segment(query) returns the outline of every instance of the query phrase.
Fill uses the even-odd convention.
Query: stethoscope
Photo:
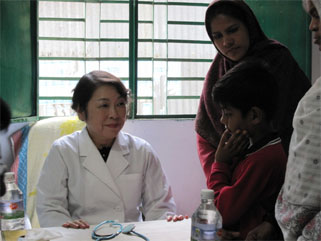
[[[113,239],[121,233],[129,235],[133,234],[145,240],[145,241],[149,241],[149,239],[145,236],[141,234],[134,231],[132,230],[136,227],[135,226],[134,224],[130,224],[124,227],[123,226],[123,225],[119,223],[112,220],[107,220],[102,222],[96,226],[95,227],[92,232],[92,239],[97,240],[95,241],[108,240]],[[109,224],[112,226],[118,226],[119,228],[115,233],[103,235],[100,235],[96,233],[99,228],[105,224]]]

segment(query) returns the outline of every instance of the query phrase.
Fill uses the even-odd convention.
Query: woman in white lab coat
[[[97,224],[105,220],[116,220],[123,222],[141,221],[143,216],[147,220],[165,219],[167,215],[173,215],[175,211],[175,205],[169,185],[158,158],[149,143],[139,138],[121,131],[126,119],[127,109],[129,98],[129,92],[118,78],[104,71],[94,71],[81,78],[74,90],[72,101],[72,107],[77,113],[79,118],[87,124],[83,130],[61,138],[55,141],[44,164],[38,183],[37,204],[37,213],[41,227],[60,226],[75,228],[87,228],[92,224]]]

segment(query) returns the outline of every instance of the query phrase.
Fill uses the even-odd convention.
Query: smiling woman
[[[106,72],[98,71],[94,71],[81,78],[74,91],[73,103],[72,107],[78,114],[79,119],[86,122],[88,133],[98,149],[100,149],[106,146],[110,148],[115,138],[125,123],[129,96],[129,92],[118,78]],[[82,101],[82,98],[89,99],[89,101]],[[100,82],[100,79],[107,81],[105,82]]]
[[[174,215],[176,209],[171,190],[158,158],[150,144],[144,140],[121,131],[126,119],[127,107],[129,99],[129,90],[125,88],[120,79],[104,71],[94,71],[83,76],[79,81],[74,90],[72,108],[77,112],[80,119],[86,123],[86,127],[82,130],[63,137],[54,142],[42,169],[38,183],[37,210],[39,221],[41,227],[54,226],[61,226],[75,228],[87,228],[92,224],[96,224],[108,219],[122,222],[141,221],[143,216],[147,220],[166,219],[167,215]]]

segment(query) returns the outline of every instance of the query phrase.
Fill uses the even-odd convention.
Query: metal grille
[[[55,116],[72,115],[70,106],[71,102],[72,90],[82,75],[93,70],[105,70],[121,78],[125,85],[132,89],[134,96],[133,117],[170,116],[179,116],[195,115],[197,109],[205,75],[216,52],[207,35],[204,25],[205,11],[209,2],[204,0],[164,1],[157,0],[151,1],[117,1],[103,0],[74,1],[70,0],[56,1],[39,0],[39,116]]]

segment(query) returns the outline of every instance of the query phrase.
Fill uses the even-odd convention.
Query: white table
[[[149,238],[150,241],[186,241],[190,240],[191,226],[191,219],[184,220],[177,222],[168,222],[164,220],[141,222],[125,223],[124,226],[128,224],[135,224],[136,228],[133,230],[140,233]],[[92,231],[94,227],[93,225],[88,229],[83,230],[75,229],[67,229],[62,227],[58,227],[37,229],[32,229],[32,231],[41,231],[45,230],[50,231],[57,233],[59,232],[63,237],[56,239],[51,240],[54,241],[92,241],[91,236]],[[138,237],[129,235],[121,234],[111,240],[116,241],[135,241],[144,240]],[[117,228],[112,228],[107,224],[102,227],[101,231],[106,233],[110,233],[111,229],[117,230]]]

